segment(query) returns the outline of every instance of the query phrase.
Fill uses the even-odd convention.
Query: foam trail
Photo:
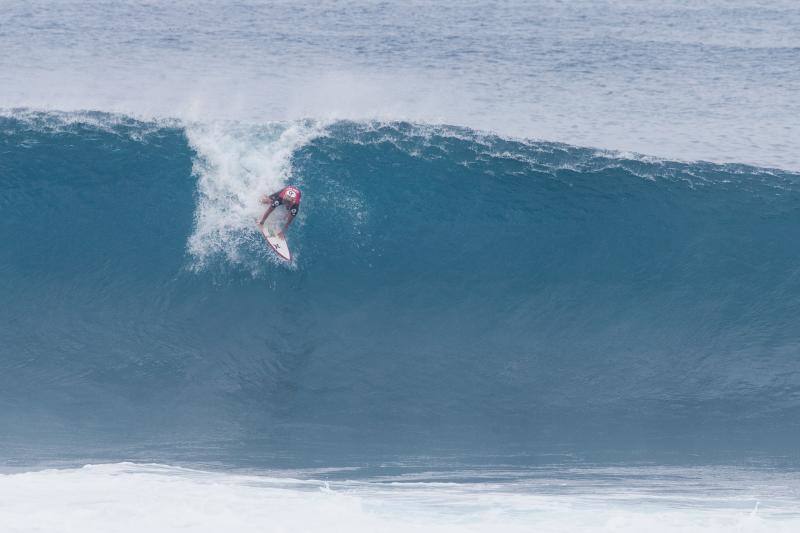
[[[258,199],[262,194],[274,192],[292,180],[291,156],[296,149],[321,133],[321,125],[310,122],[270,123],[263,125],[253,125],[225,122],[193,123],[185,128],[190,145],[197,153],[193,167],[197,180],[198,205],[195,215],[195,227],[188,243],[188,249],[199,265],[212,255],[221,254],[235,264],[243,260],[239,249],[253,238],[253,222],[264,210]],[[302,224],[302,215],[297,222]],[[302,183],[301,179],[292,183]]]

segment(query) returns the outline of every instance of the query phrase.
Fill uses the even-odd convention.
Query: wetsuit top
[[[289,186],[269,196],[272,201],[272,206],[276,207],[285,203],[283,202],[290,203],[293,199],[292,206],[289,210],[292,216],[296,216],[299,209],[301,197],[301,192],[297,187]]]

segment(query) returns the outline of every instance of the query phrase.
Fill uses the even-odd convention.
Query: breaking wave
[[[46,450],[90,442],[98,451],[123,442],[133,450],[246,447],[250,456],[398,451],[413,454],[675,449],[790,449],[800,432],[800,374],[798,367],[800,174],[741,165],[670,161],[545,142],[504,138],[458,127],[397,122],[190,123],[141,121],[97,113],[67,114],[16,111],[0,117],[0,421],[7,450]],[[288,236],[296,259],[289,266],[272,258],[251,222],[259,213],[258,196],[290,182],[303,188],[304,205]]]

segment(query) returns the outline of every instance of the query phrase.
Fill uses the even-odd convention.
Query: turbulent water
[[[430,531],[697,531],[796,531],[799,517],[800,354],[800,159],[800,11],[793,3],[571,2],[337,3],[183,2],[9,2],[0,5],[0,459],[0,524],[14,532],[67,527],[83,531],[267,530]],[[303,189],[303,205],[287,236],[295,257],[288,265],[271,254],[253,223],[263,210],[257,199],[289,183]]]
[[[791,474],[766,473],[760,470],[666,468],[636,469],[582,468],[526,470],[436,471],[409,471],[401,475],[387,473],[353,480],[358,471],[282,471],[252,475],[215,473],[157,465],[119,464],[113,465],[88,465],[80,469],[49,470],[0,476],[0,493],[5,494],[4,526],[12,531],[99,531],[138,532],[144,530],[214,532],[227,529],[241,532],[294,531],[469,532],[564,532],[629,531],[794,532],[798,523],[796,480]],[[309,476],[328,476],[330,481],[318,481]]]

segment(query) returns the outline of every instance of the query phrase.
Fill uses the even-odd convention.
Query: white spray
[[[322,124],[305,121],[287,123],[271,123],[260,125],[227,122],[195,123],[186,126],[186,134],[190,145],[197,153],[193,169],[198,181],[194,231],[188,242],[188,250],[199,267],[213,256],[221,254],[232,263],[242,263],[241,249],[255,238],[254,222],[264,209],[259,200],[261,195],[275,192],[290,182],[302,184],[302,177],[292,175],[291,159],[294,151],[322,133]]]

